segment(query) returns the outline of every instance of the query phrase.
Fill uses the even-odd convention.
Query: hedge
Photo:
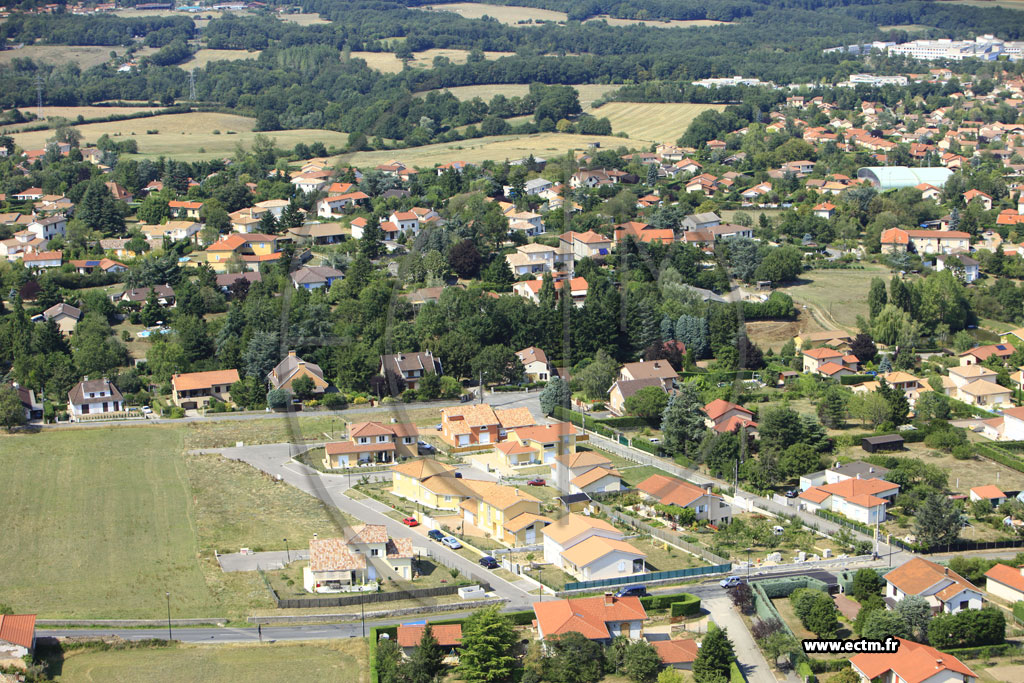
[[[376,664],[376,654],[377,644],[381,634],[386,633],[393,639],[397,638],[397,626],[382,626],[380,627],[373,627],[370,629],[368,649],[369,667],[369,675],[370,683],[379,683],[379,679]]]
[[[659,447],[646,439],[637,437],[630,440],[631,446],[650,453],[654,455],[659,455]]]
[[[645,609],[652,610],[671,609],[674,603],[678,603],[682,602],[687,603],[695,601],[699,610],[700,600],[697,596],[684,592],[680,593],[650,595],[640,598],[641,603]]]
[[[648,421],[642,418],[633,416],[625,416],[627,417],[605,418],[596,421],[613,428],[617,428],[621,430],[642,428],[650,425]]]
[[[849,667],[850,663],[848,659],[822,660],[812,658],[808,658],[808,662],[811,673],[817,674],[831,672],[837,672]]]
[[[614,431],[610,428],[590,416],[586,416],[576,411],[570,410],[560,406],[556,406],[552,414],[556,418],[561,420],[570,422],[578,426],[582,426],[586,429],[610,438],[614,437]]]
[[[1017,458],[990,444],[974,444],[980,454],[998,463],[1020,472],[1024,472],[1024,464]]]
[[[864,374],[857,374],[855,375],[846,375],[840,377],[840,384],[844,386],[853,385],[876,380],[876,376]]]
[[[690,616],[699,613],[701,608],[701,600],[697,596],[691,595],[686,595],[683,600],[671,603],[670,612],[670,617],[677,617]]]
[[[1019,652],[1018,646],[1014,643],[1003,643],[1003,644],[980,646],[965,648],[958,648],[944,649],[943,652],[954,656],[963,659],[989,658]]]
[[[827,592],[827,583],[811,577],[783,577],[785,578],[767,579],[759,580],[755,582],[757,586],[761,587],[767,598],[774,599],[787,597],[794,591],[800,588],[809,588]]]

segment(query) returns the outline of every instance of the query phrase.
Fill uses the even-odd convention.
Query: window
[[[404,437],[403,438],[403,443],[406,444],[412,444],[413,442],[413,438],[408,436]]]
[[[486,425],[484,425],[480,427],[480,431],[488,431],[489,429],[490,428]]]
[[[445,495],[444,498],[445,502],[450,502],[451,500],[451,496],[449,495]]]
[[[960,610],[964,610],[969,608],[969,601],[965,600],[964,600],[960,602],[959,608]]]
[[[620,561],[619,560],[617,569],[620,573],[625,571],[625,563],[624,561]]]
[[[376,548],[371,548],[370,552],[371,556],[375,557],[379,555],[379,550]]]
[[[369,441],[368,437],[359,437],[359,443],[361,444],[365,444],[369,443]]]

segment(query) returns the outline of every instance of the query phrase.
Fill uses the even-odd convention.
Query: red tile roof
[[[32,648],[35,627],[36,615],[6,615],[0,614],[0,640],[27,648]]]
[[[663,475],[657,473],[639,483],[636,487],[641,491],[657,499],[663,504],[674,504],[685,507],[701,496],[705,495],[706,491],[702,488],[691,483]]]
[[[984,574],[989,579],[997,582],[1024,593],[1024,577],[1019,570],[1001,563],[994,566]]]
[[[696,640],[691,639],[668,640],[652,641],[651,643],[657,651],[662,662],[667,665],[693,662],[696,658],[698,653],[698,645]]]
[[[461,644],[462,630],[461,624],[440,624],[431,626],[431,631],[441,647],[450,647]],[[397,626],[397,641],[400,647],[414,647],[419,645],[426,626],[420,625],[411,626]]]
[[[855,655],[849,659],[851,664],[866,677],[871,680],[882,678],[886,673],[891,671],[905,683],[920,683],[944,671],[950,671],[966,676],[977,678],[977,674],[970,669],[954,656],[943,653],[932,647],[900,638],[898,651],[894,653],[864,653]]]
[[[704,406],[704,411],[708,417],[713,421],[732,410],[738,410],[752,417],[753,413],[749,410],[736,404],[720,399],[716,399]]]
[[[575,631],[590,639],[606,639],[611,637],[605,622],[616,622],[646,619],[646,613],[638,597],[617,598],[598,596],[599,597],[571,599],[534,603],[533,607],[539,628],[545,637]]]

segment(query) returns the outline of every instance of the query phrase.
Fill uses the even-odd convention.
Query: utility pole
[[[484,388],[482,378],[482,369],[479,373],[479,384],[478,403],[483,404],[483,398]]]
[[[193,103],[197,99],[196,95],[195,78],[195,67],[189,73],[189,98]]]
[[[169,642],[173,640],[170,610],[169,597],[169,591],[165,593],[167,604],[168,626],[168,640]]]

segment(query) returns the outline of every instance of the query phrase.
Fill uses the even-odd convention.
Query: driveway
[[[776,677],[740,616],[723,590],[719,589],[701,600],[703,607],[708,610],[713,621],[721,628],[726,629],[732,642],[741,669],[748,683],[776,683]]]

